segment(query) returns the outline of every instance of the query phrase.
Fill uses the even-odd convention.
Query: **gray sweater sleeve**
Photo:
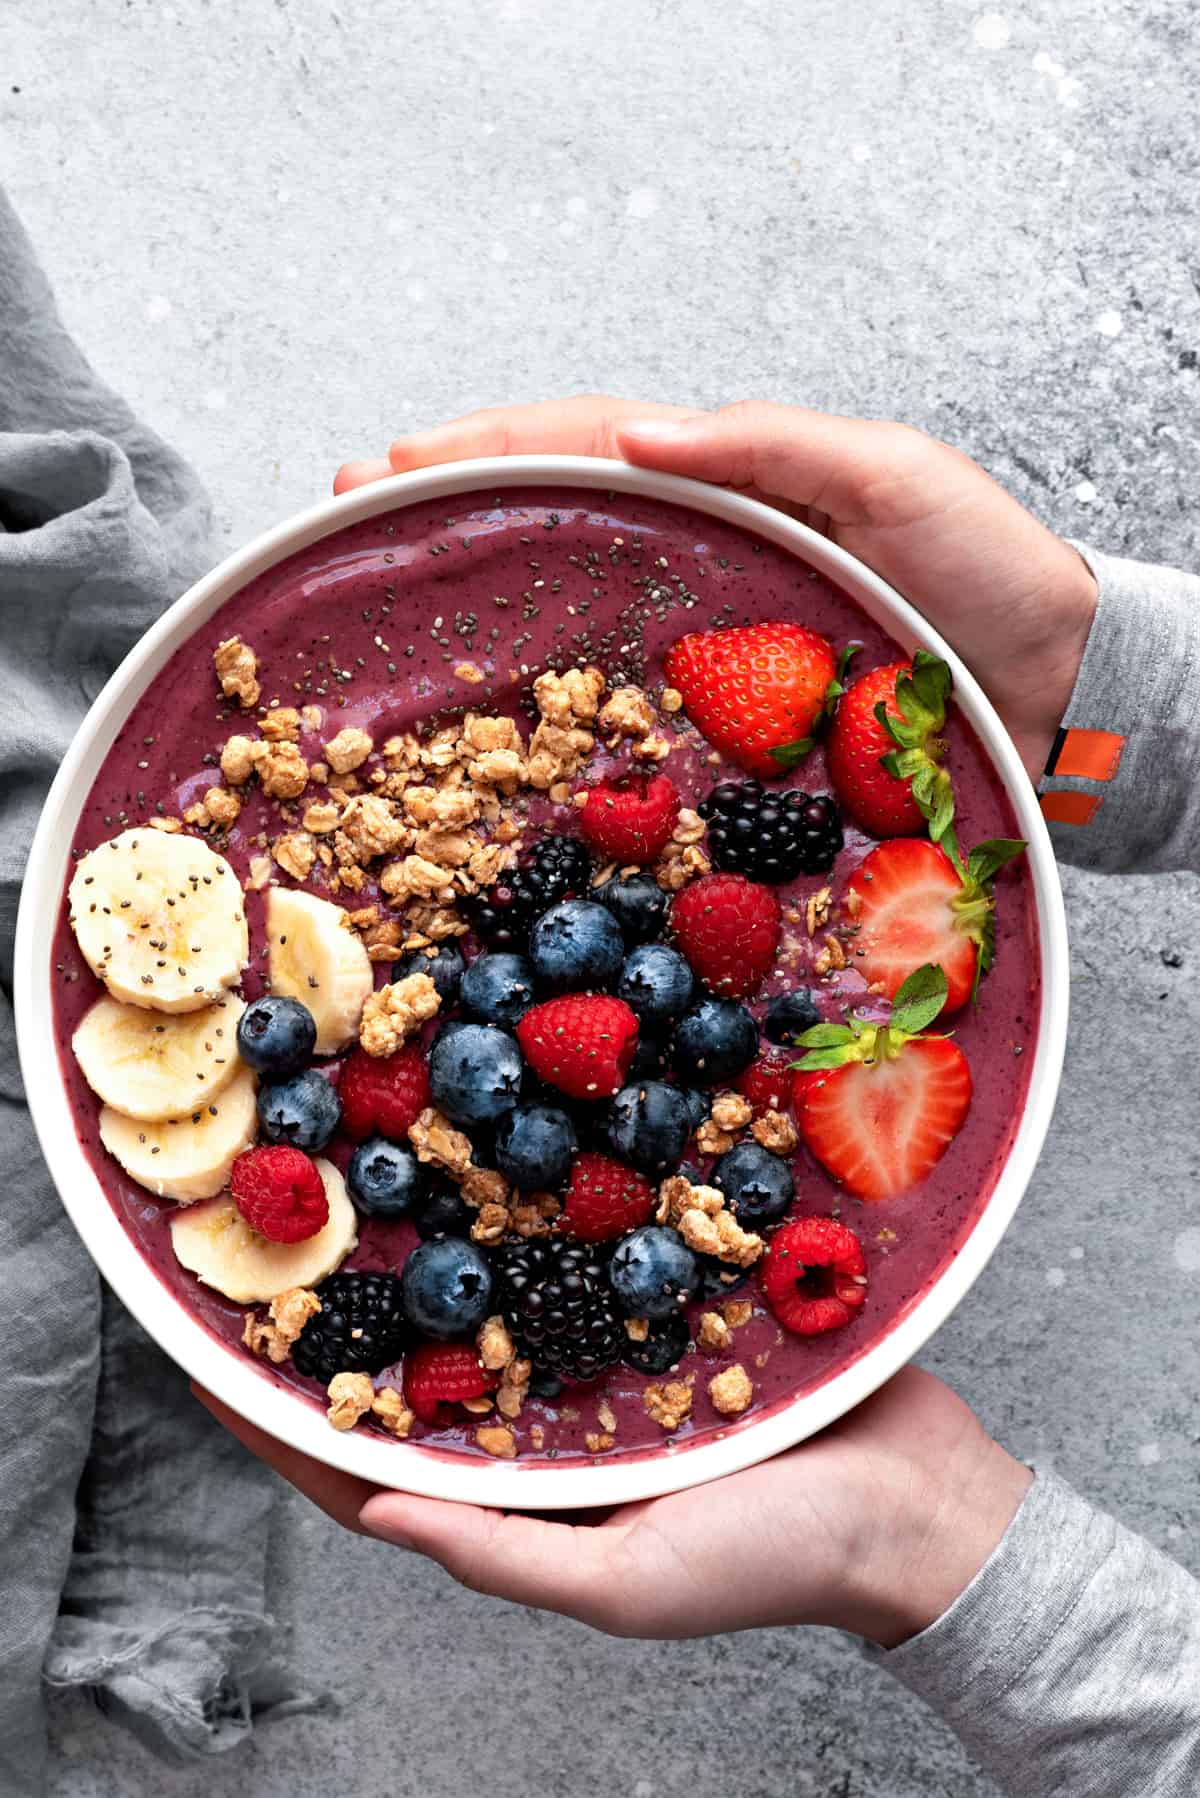
[[[920,1636],[884,1657],[883,1665],[944,1717],[974,1757],[1013,1798],[1045,1798],[1054,1793],[1100,1798],[1193,1798],[1200,1792],[1200,1586],[1186,1571],[1107,1515],[1094,1509],[1051,1473],[1039,1474],[1005,1537],[978,1576],[944,1616]]]
[[[1076,683],[1043,783],[1042,805],[1058,855],[1066,860],[1103,872],[1200,869],[1200,581],[1195,575],[1102,555],[1080,548],[1099,583],[1099,606]]]
[[[1052,1474],[1042,1473],[991,1559],[947,1613],[922,1635],[883,1658],[883,1665],[946,1718],[981,1765],[1015,1798],[1084,1794],[1091,1798],[1195,1798],[1200,1792],[1200,1585],[1181,1567],[1079,1497]],[[1101,589],[1097,616],[1043,788],[1042,802],[1059,855],[1100,871],[1200,868],[1200,578],[1083,551]]]

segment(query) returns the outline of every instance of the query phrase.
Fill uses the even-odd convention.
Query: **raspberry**
[[[847,1326],[864,1304],[867,1293],[866,1263],[859,1240],[848,1228],[828,1216],[800,1218],[781,1227],[771,1239],[762,1263],[761,1282],[766,1299],[777,1320],[796,1335],[811,1336]]]
[[[630,774],[580,790],[579,827],[586,841],[604,860],[622,863],[648,863],[656,858],[670,837],[680,809],[679,794],[671,781],[663,775]]]
[[[379,1134],[392,1141],[403,1142],[411,1125],[430,1102],[428,1070],[425,1056],[417,1043],[407,1043],[389,1057],[373,1057],[358,1048],[343,1066],[337,1090],[342,1106],[341,1130],[355,1142]]]
[[[517,1037],[527,1062],[538,1078],[572,1097],[584,1100],[597,1100],[612,1096],[622,1085],[636,1048],[638,1025],[636,1015],[622,1000],[599,994],[571,994],[549,1000],[528,1011],[517,1025]]]
[[[272,1242],[295,1243],[314,1236],[328,1221],[328,1202],[321,1176],[310,1156],[289,1145],[259,1146],[241,1153],[233,1162],[230,1179],[231,1190],[237,1209],[249,1227]]]
[[[499,1382],[499,1374],[485,1370],[473,1345],[426,1342],[420,1344],[405,1357],[403,1367],[403,1388],[406,1401],[418,1419],[427,1424],[435,1424],[442,1420],[441,1406],[479,1397],[494,1389]]]
[[[784,1055],[764,1049],[753,1064],[737,1077],[734,1083],[736,1090],[750,1102],[756,1116],[770,1111],[787,1112],[791,1101],[793,1080],[792,1066],[799,1057],[799,1051]]]
[[[618,1237],[650,1221],[657,1202],[655,1189],[644,1175],[603,1154],[586,1151],[576,1155],[557,1227],[575,1237],[592,1243]]]
[[[725,998],[753,994],[773,965],[782,918],[778,898],[771,888],[753,883],[739,874],[711,873],[686,886],[673,900],[671,922],[678,945],[697,976],[711,991]]]

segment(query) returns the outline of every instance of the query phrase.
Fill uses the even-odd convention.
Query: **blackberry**
[[[721,871],[741,873],[751,879],[767,883],[783,883],[802,873],[811,875],[828,871],[844,843],[840,816],[833,798],[827,794],[813,796],[798,790],[783,792],[768,790],[755,780],[717,784],[698,809],[709,825],[707,845],[712,864]]]
[[[516,868],[505,872],[499,881],[471,904],[468,914],[478,935],[493,949],[525,949],[532,924],[548,909],[568,897],[587,893],[592,863],[584,845],[576,839],[548,836],[539,840]]]
[[[532,1360],[537,1370],[581,1381],[590,1380],[621,1358],[627,1341],[620,1313],[608,1284],[605,1265],[594,1245],[550,1238],[501,1245],[494,1253],[498,1303],[520,1353]]]
[[[309,1320],[292,1348],[292,1361],[298,1372],[327,1386],[337,1373],[347,1371],[375,1374],[400,1359],[410,1337],[401,1302],[401,1280],[396,1274],[381,1272],[344,1272],[330,1276],[316,1288],[323,1309]]]

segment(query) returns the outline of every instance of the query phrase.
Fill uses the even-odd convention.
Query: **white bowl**
[[[176,602],[129,653],[93,705],[57,773],[36,833],[23,890],[16,933],[15,1004],[24,1085],[45,1157],[70,1217],[106,1280],[154,1339],[195,1379],[243,1417],[297,1450],[370,1481],[447,1499],[534,1509],[610,1506],[684,1488],[763,1460],[813,1434],[859,1404],[912,1358],[963,1298],[998,1244],[1030,1179],[1052,1115],[1064,1052],[1068,1007],[1068,949],[1062,897],[1053,853],[1032,786],[992,706],[954,651],[905,600],[855,558],[783,514],[728,491],[610,461],[562,455],[480,459],[398,476],[329,500],[270,530],[225,560]],[[622,491],[690,506],[788,548],[840,585],[909,652],[920,645],[945,658],[953,671],[956,699],[998,771],[1026,840],[1041,952],[1041,1006],[1027,1101],[1010,1153],[984,1209],[958,1252],[924,1296],[879,1342],[816,1390],[692,1443],[668,1443],[618,1459],[553,1466],[498,1462],[359,1432],[336,1433],[312,1402],[264,1377],[252,1360],[215,1339],[144,1261],[109,1202],[81,1146],[57,1059],[51,985],[51,946],[77,821],[100,765],[132,707],[174,653],[225,601],[261,572],[336,530],[402,505],[459,493],[535,484]]]

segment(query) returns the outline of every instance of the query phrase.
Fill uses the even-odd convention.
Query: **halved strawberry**
[[[889,1022],[879,1025],[853,1014],[846,1025],[820,1024],[800,1038],[806,1052],[800,1063],[792,1099],[801,1136],[814,1156],[853,1193],[866,1201],[884,1200],[909,1190],[931,1171],[959,1131],[971,1103],[972,1081],[966,1057],[950,1039],[919,1034],[942,1010],[947,988],[941,968],[927,965],[916,971],[898,991]]]
[[[687,634],[675,642],[663,661],[668,682],[681,693],[690,720],[713,747],[748,772],[769,780],[796,764],[811,746],[815,729],[838,673],[834,653],[826,639],[798,624],[786,621],[769,621],[750,626]]]
[[[897,838],[873,849],[846,883],[846,909],[856,925],[855,964],[866,980],[892,999],[911,973],[928,962],[941,966],[948,982],[944,1012],[956,1011],[970,999],[994,955],[994,873],[1025,846],[1017,840],[995,839],[973,850],[962,873],[943,848],[924,839]]]
[[[910,662],[894,662],[872,670],[853,683],[840,700],[827,739],[829,775],[841,802],[862,827],[879,837],[921,834],[929,820],[933,837],[939,841],[954,812],[949,775],[939,762],[943,747],[937,737],[945,726],[945,705],[951,691],[951,674],[946,662],[919,650]]]

